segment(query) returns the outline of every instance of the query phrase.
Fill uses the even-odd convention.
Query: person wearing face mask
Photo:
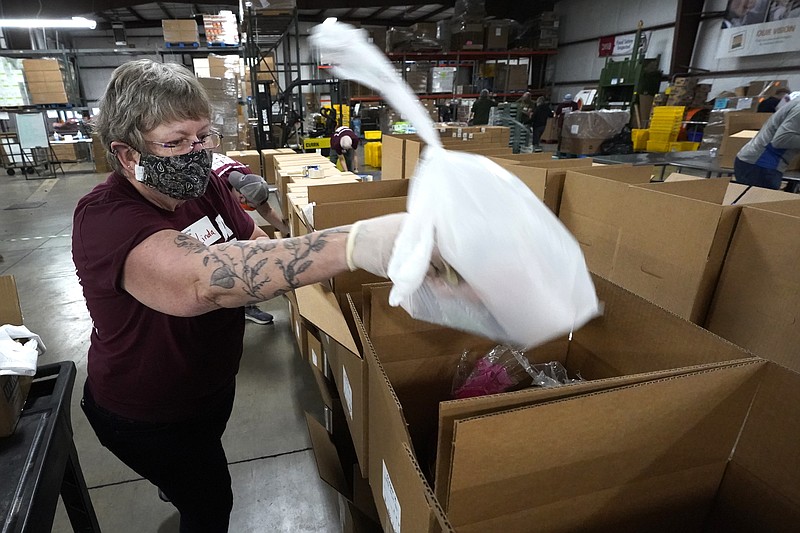
[[[195,77],[181,65],[135,59],[115,69],[100,103],[95,129],[108,153],[113,172],[79,201],[74,212],[72,245],[73,259],[93,325],[88,353],[87,375],[81,406],[100,442],[129,467],[154,484],[180,512],[180,532],[226,532],[233,503],[231,480],[221,438],[233,406],[236,376],[243,348],[244,306],[276,297],[298,287],[326,280],[345,271],[360,268],[384,277],[396,236],[406,217],[402,212],[288,239],[270,240],[238,204],[221,178],[213,177],[210,150],[220,145],[221,136],[210,127],[210,105],[206,92]],[[437,273],[445,270],[435,264],[427,276],[434,283],[442,285]],[[465,283],[448,291],[469,291]]]

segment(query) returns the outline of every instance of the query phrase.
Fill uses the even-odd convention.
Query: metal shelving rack
[[[290,109],[292,100],[296,98],[296,104],[302,117],[302,92],[296,81],[301,80],[298,18],[296,9],[288,10],[271,10],[257,9],[247,7],[243,17],[244,49],[245,64],[249,67],[252,96],[252,114],[255,118],[255,141],[258,149],[273,148],[283,143],[275,137],[274,125],[278,123],[288,123],[290,119],[285,111],[273,117],[273,106],[272,85],[277,83],[276,98],[284,102],[284,109]],[[280,48],[282,52],[282,69],[270,70],[266,59],[274,55],[277,62],[277,52]],[[272,79],[260,79],[266,77]]]
[[[471,67],[473,71],[472,78],[472,85],[476,85],[477,71],[481,62],[492,60],[504,60],[511,65],[514,60],[518,65],[522,59],[528,59],[528,78],[531,86],[538,88],[531,92],[544,94],[545,88],[545,75],[548,56],[556,55],[556,50],[511,50],[507,51],[463,51],[441,52],[395,52],[386,54],[392,62],[404,64],[422,62],[433,62],[441,66]],[[477,98],[479,93],[457,93],[455,85],[451,93],[421,93],[417,95],[420,99],[461,98]],[[506,78],[506,84],[502,91],[495,91],[496,96],[501,98],[514,97],[519,97],[521,93],[508,91],[508,78]],[[351,101],[380,101],[381,97],[377,95],[352,97]]]

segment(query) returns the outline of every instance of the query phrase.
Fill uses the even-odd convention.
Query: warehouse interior
[[[199,79],[211,103],[211,127],[222,136],[216,150],[263,178],[270,191],[267,204],[283,221],[285,232],[253,208],[247,214],[272,238],[293,238],[408,209],[420,170],[438,145],[456,158],[480,157],[488,179],[513,183],[518,197],[535,204],[539,221],[579,249],[602,309],[583,322],[512,350],[508,330],[492,338],[482,326],[451,328],[440,316],[428,321],[391,304],[387,280],[362,271],[347,272],[257,304],[269,323],[247,320],[232,414],[222,439],[235,494],[229,532],[794,531],[800,514],[800,361],[797,356],[800,274],[800,124],[782,135],[775,187],[747,182],[734,168],[763,135],[773,135],[800,93],[800,2],[719,0],[538,0],[527,2],[468,0],[235,0],[147,2],[140,0],[0,1],[0,324],[25,325],[46,347],[27,376],[5,371],[5,350],[0,360],[0,522],[6,532],[179,532],[181,515],[151,484],[102,445],[81,409],[93,325],[72,256],[73,216],[80,199],[110,178],[109,149],[92,128],[110,77],[125,62],[142,59],[183,65]],[[426,124],[422,126],[369,81],[337,77],[325,52],[308,41],[315,27],[332,18],[358,28],[415,95]],[[458,223],[476,239],[491,238],[525,252],[537,238],[512,206],[493,210],[491,224]],[[460,387],[481,368],[477,360],[518,373],[512,382],[466,393]],[[337,127],[353,133],[355,160],[337,156]],[[501,292],[509,302],[524,296],[526,283],[507,274]],[[490,206],[498,189],[487,183],[478,198]],[[517,271],[497,262],[486,278]]]

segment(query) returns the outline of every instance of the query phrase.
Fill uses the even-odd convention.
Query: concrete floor
[[[100,445],[78,405],[86,372],[86,359],[91,325],[71,258],[72,213],[79,198],[105,179],[105,174],[94,174],[89,163],[65,165],[66,175],[47,179],[27,179],[18,173],[10,177],[0,170],[0,275],[15,275],[26,326],[43,338],[49,350],[40,358],[40,364],[69,360],[75,361],[78,373],[72,399],[72,419],[74,439],[89,490],[102,530],[116,533],[139,532],[177,533],[179,516],[172,505],[160,501],[155,487],[131,471]],[[244,350],[233,414],[224,438],[232,475],[235,501],[230,526],[231,532],[340,532],[338,495],[318,477],[304,418],[304,410],[321,419],[322,405],[309,365],[299,358],[294,338],[289,327],[287,305],[283,298],[277,298],[260,306],[275,316],[274,325],[247,324]],[[59,533],[72,531],[61,502],[51,531]],[[24,204],[21,209],[8,209],[16,204]]]

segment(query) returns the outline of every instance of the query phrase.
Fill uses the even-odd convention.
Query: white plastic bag
[[[427,144],[412,180],[407,206],[409,215],[396,241],[387,273],[394,284],[389,303],[401,306],[415,318],[472,332],[519,348],[526,349],[565,334],[579,327],[599,313],[599,306],[591,279],[578,243],[556,217],[521,181],[506,170],[483,156],[444,150],[427,113],[381,52],[366,41],[366,33],[346,25],[329,20],[312,29],[312,44],[322,51],[324,60],[332,64],[336,75],[356,80],[382,93],[387,101],[416,127],[418,134]],[[472,290],[464,291],[462,287],[448,291],[444,281],[433,284],[426,275],[431,264],[431,256],[437,249],[442,258]]]

